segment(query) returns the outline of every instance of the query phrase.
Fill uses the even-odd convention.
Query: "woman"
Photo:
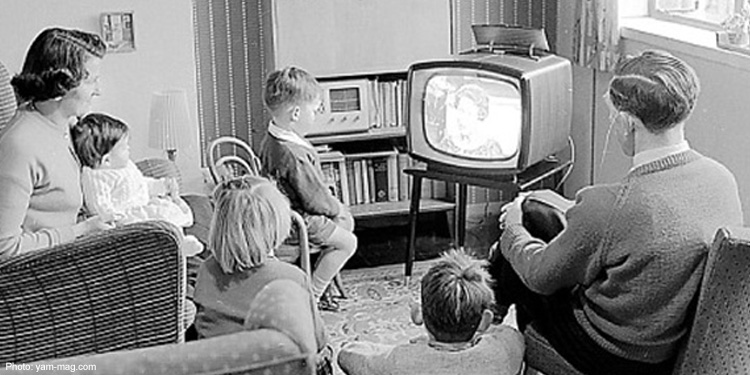
[[[693,110],[700,88],[694,70],[682,61],[664,52],[647,51],[637,56],[623,59],[617,67],[606,98],[612,112],[613,129],[625,154],[633,157],[633,167],[619,183],[596,185],[583,189],[577,194],[575,204],[566,211],[564,229],[556,236],[546,241],[532,237],[522,223],[522,197],[506,205],[500,222],[505,228],[500,240],[501,256],[494,254],[493,275],[499,280],[496,292],[500,306],[518,302],[520,314],[528,314],[538,331],[547,338],[553,348],[580,371],[589,374],[670,374],[680,342],[688,330],[691,302],[700,282],[708,249],[717,229],[726,225],[742,225],[741,207],[735,178],[725,167],[691,149],[684,137],[685,121]]]
[[[96,216],[77,223],[77,217],[82,204],[79,166],[73,152],[68,127],[89,110],[91,99],[99,94],[99,80],[100,64],[107,48],[98,36],[82,31],[57,28],[50,28],[41,32],[30,46],[21,73],[13,77],[11,82],[21,102],[17,113],[0,134],[0,259],[6,259],[18,254],[67,242],[89,233],[109,228],[105,218]]]

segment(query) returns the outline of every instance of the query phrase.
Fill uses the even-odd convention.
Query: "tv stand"
[[[422,182],[425,178],[444,181],[457,184],[455,212],[455,222],[456,244],[458,248],[463,248],[465,243],[467,193],[468,185],[483,187],[502,190],[511,199],[515,198],[520,191],[524,191],[541,182],[572,166],[572,160],[561,160],[552,158],[544,160],[520,172],[501,175],[479,175],[475,173],[461,173],[457,170],[448,171],[438,168],[410,168],[403,171],[413,177],[409,216],[409,236],[407,244],[405,264],[405,274],[407,281],[407,286],[412,273],[413,264],[415,257],[416,233],[416,226],[420,208]]]

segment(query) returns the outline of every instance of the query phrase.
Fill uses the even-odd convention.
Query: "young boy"
[[[413,303],[411,313],[412,321],[419,325],[424,322],[428,336],[413,339],[408,343],[395,346],[361,342],[346,343],[339,352],[338,362],[343,371],[350,375],[407,374],[505,374],[510,375],[519,373],[522,364],[524,347],[522,334],[512,327],[505,325],[490,326],[493,319],[492,307],[494,300],[489,278],[483,261],[479,261],[460,251],[452,250],[442,256],[437,263],[430,268],[421,281],[421,294],[422,308]]]
[[[357,239],[353,232],[354,222],[348,208],[334,197],[325,183],[317,151],[304,137],[314,125],[316,114],[321,104],[321,88],[313,76],[300,68],[288,67],[271,73],[267,79],[264,100],[272,118],[268,128],[268,133],[262,142],[260,151],[263,173],[276,181],[291,203],[291,207],[305,218],[310,244],[322,247],[320,257],[312,275],[312,291],[321,309],[336,311],[338,307],[335,302],[321,297],[330,282],[356,250]]]

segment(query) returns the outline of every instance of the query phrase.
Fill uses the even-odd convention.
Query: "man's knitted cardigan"
[[[531,290],[543,294],[551,294],[563,288],[575,287],[574,313],[578,322],[593,340],[609,351],[624,358],[644,362],[657,363],[669,358],[676,352],[678,343],[688,328],[689,309],[700,282],[708,249],[718,228],[727,225],[742,225],[743,220],[736,182],[731,173],[719,163],[692,150],[688,150],[640,166],[633,170],[619,183],[592,186],[577,193],[576,204],[566,212],[567,228],[547,244],[532,238],[521,225],[514,224],[507,227],[501,238],[502,253]]]

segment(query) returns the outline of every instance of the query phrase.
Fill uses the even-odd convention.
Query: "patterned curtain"
[[[256,147],[262,137],[269,118],[264,108],[262,93],[265,77],[273,68],[272,0],[193,0],[194,24],[198,82],[198,100],[200,144],[203,164],[206,164],[206,150],[209,143],[220,136],[235,136]]]
[[[617,0],[576,0],[576,6],[574,34],[574,53],[572,60],[579,65],[603,71],[612,71],[620,56],[619,45],[620,36],[619,32],[618,11]]]

